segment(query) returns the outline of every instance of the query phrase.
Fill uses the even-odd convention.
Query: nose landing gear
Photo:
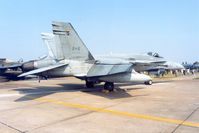
[[[150,80],[143,83],[146,85],[152,85],[153,81],[152,83],[152,80]]]

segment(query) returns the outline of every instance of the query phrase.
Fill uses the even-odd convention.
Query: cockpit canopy
[[[152,52],[148,52],[147,55],[152,56],[158,58],[164,58],[157,53],[153,52]]]

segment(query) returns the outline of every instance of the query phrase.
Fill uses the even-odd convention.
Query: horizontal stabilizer
[[[69,65],[65,63],[66,64],[57,64],[46,67],[41,68],[30,71],[22,74],[17,77],[23,77],[29,75],[37,75],[43,72],[44,72],[58,68],[64,66]]]

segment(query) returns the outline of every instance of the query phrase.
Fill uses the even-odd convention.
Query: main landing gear
[[[105,82],[104,87],[104,89],[110,91],[110,92],[114,90],[114,83],[110,82]]]
[[[104,90],[106,90],[110,92],[114,90],[114,83],[110,82],[105,82],[104,86]],[[91,81],[86,81],[86,87],[89,88],[94,88],[95,82]]]
[[[86,87],[89,88],[94,88],[94,82],[90,81],[86,81]]]

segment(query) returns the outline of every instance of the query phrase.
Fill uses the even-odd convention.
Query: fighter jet
[[[80,79],[85,80],[87,88],[91,88],[96,84],[94,83],[105,82],[104,89],[111,91],[113,91],[114,87],[114,83],[118,83],[131,82],[141,83],[152,84],[152,80],[149,76],[142,74],[136,72],[133,68],[133,64],[122,60],[120,61],[116,61],[108,62],[104,60],[96,60],[92,55],[70,23],[58,22],[53,22],[52,27],[53,25],[53,35],[49,35],[43,34],[43,38],[46,43],[48,43],[49,56],[46,59],[37,61],[31,61],[24,64],[24,68],[31,68],[29,69],[35,68],[18,76],[21,77],[31,75],[37,75],[48,78],[51,77],[58,77],[73,76]]]
[[[116,59],[116,60],[120,59],[128,62],[134,64],[134,67],[135,71],[141,72],[149,70],[152,68],[159,66],[166,66],[163,64],[167,61],[165,60],[157,54],[154,56],[153,56],[146,54],[130,54],[132,55],[128,54],[115,54],[111,53],[110,55],[100,55],[96,57],[99,59],[104,59],[102,58],[109,59]],[[150,52],[149,54],[151,54]]]
[[[21,67],[22,65],[22,62],[24,61],[20,60],[17,62],[18,61],[13,61],[5,58],[1,58],[0,61],[0,79],[1,83],[2,81],[17,80],[22,78],[16,77],[22,73]]]
[[[155,65],[154,66],[146,67],[146,70],[144,71],[150,72],[148,73],[153,74],[159,76],[165,73],[168,73],[169,71],[176,75],[177,77],[178,73],[179,72],[180,72],[185,69],[180,63],[175,62],[167,60],[164,58],[160,56],[159,55],[158,53],[154,53],[154,55],[152,52],[148,52],[150,53],[147,53],[147,55],[151,56],[155,59],[160,59],[165,61],[166,62],[159,63],[155,63]]]
[[[146,71],[147,72],[155,75],[159,75],[165,72],[166,71],[174,71],[184,69],[184,67],[180,64],[176,62],[169,61],[165,59],[157,53],[149,52],[145,54],[119,54],[101,55],[100,55],[96,57],[100,59],[102,58],[119,59],[121,59],[129,62],[134,64],[134,67],[135,71],[142,72]],[[138,62],[140,63],[137,63]]]
[[[186,69],[190,69],[190,70],[194,69],[199,70],[199,62],[195,61],[197,62],[194,62],[193,64],[185,62],[182,63],[182,64]]]

